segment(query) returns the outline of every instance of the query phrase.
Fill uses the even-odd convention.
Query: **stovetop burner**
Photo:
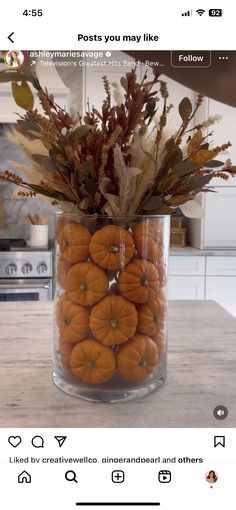
[[[20,248],[24,248],[26,245],[26,241],[23,239],[0,239],[0,251],[10,251],[13,247],[13,249]]]
[[[54,249],[52,245],[45,249],[38,248],[36,249],[29,248],[23,239],[18,239],[16,240],[0,240],[0,282],[1,279],[34,278],[52,277],[53,273],[53,263]]]

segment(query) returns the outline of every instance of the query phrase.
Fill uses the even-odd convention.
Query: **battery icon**
[[[209,16],[212,17],[221,17],[223,14],[223,10],[221,9],[210,9],[209,12]]]

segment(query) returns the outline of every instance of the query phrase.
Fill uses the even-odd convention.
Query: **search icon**
[[[67,481],[73,481],[77,483],[78,483],[77,478],[76,480],[76,475],[75,471],[71,470],[69,470],[65,473],[65,477]]]

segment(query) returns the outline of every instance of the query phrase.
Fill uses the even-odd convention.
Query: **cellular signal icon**
[[[196,10],[196,11],[199,16],[202,16],[205,12],[205,10],[203,9],[200,9]]]
[[[181,14],[183,16],[192,16],[192,10],[189,10]]]

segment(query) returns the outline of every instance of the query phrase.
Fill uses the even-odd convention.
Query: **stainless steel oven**
[[[41,279],[33,279],[29,280],[25,279],[10,280],[0,280],[0,302],[7,301],[45,301],[53,299],[53,279]]]
[[[9,251],[0,251],[0,302],[7,301],[45,301],[53,299],[53,251],[53,247],[44,250],[34,249],[27,247],[15,248],[10,246]]]

